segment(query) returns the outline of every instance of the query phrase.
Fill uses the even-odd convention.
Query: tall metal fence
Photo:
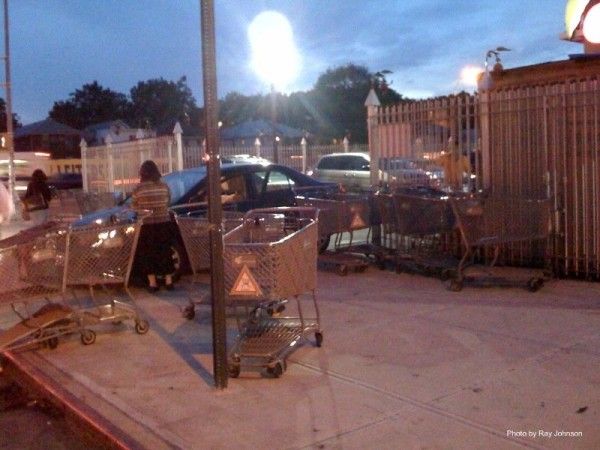
[[[550,240],[545,248],[531,244],[510,245],[503,249],[503,258],[508,264],[522,265],[543,260],[550,261],[557,275],[600,279],[600,82],[597,75],[549,83],[492,90],[481,94],[453,96],[407,103],[388,108],[376,107],[369,116],[371,158],[403,157],[437,160],[444,151],[468,157],[469,172],[463,181],[473,180],[468,189],[484,189],[493,193],[552,199],[552,231]]]
[[[539,197],[549,196],[552,201],[553,232],[550,244],[550,257],[556,272],[560,275],[600,279],[600,82],[597,76],[579,79],[571,79],[558,83],[493,91],[482,98],[482,125],[486,132],[482,136],[489,147],[484,158],[486,162],[485,179],[490,189],[498,193],[517,194]],[[515,249],[512,258],[520,258],[520,252]]]
[[[433,167],[445,168],[447,172],[458,172],[460,165],[464,168],[464,177],[461,169],[459,175],[451,177],[447,176],[442,182],[443,187],[458,189],[470,189],[480,187],[481,179],[481,162],[479,148],[479,104],[477,96],[464,94],[419,101],[408,102],[387,107],[376,108],[375,114],[370,116],[371,123],[370,142],[369,148],[371,153],[372,166],[386,168],[386,161],[396,158],[411,160],[415,167],[429,169]],[[380,172],[380,178],[385,174]]]

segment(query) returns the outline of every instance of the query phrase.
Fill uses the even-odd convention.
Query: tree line
[[[328,143],[335,139],[340,140],[347,136],[352,143],[367,143],[366,110],[364,103],[370,88],[374,87],[383,106],[408,100],[388,86],[386,78],[390,71],[372,73],[364,66],[348,64],[327,71],[320,75],[311,90],[288,94],[276,93],[274,98],[277,122],[306,131],[317,142]],[[162,78],[141,81],[131,88],[128,95],[105,88],[95,81],[84,85],[70,94],[68,99],[55,102],[47,117],[82,131],[87,126],[107,121],[121,119],[134,128],[146,128],[171,132],[174,121],[179,121],[186,131],[203,135],[203,111],[196,103],[185,76],[176,81],[169,81]],[[271,94],[249,96],[232,91],[219,101],[219,119],[226,127],[249,120],[271,119]],[[0,115],[5,109],[4,101],[0,101]],[[6,113],[0,129],[6,128]],[[16,126],[21,126],[15,114]]]

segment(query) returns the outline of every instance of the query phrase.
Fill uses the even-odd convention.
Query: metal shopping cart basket
[[[253,368],[265,368],[270,375],[278,377],[286,370],[286,357],[307,340],[308,335],[314,334],[317,346],[321,346],[323,338],[316,295],[317,235],[318,237],[316,210],[312,208],[291,207],[253,210],[246,214],[242,224],[224,236],[224,284],[226,300],[238,319],[240,306],[251,306],[251,312],[238,322],[239,335],[229,354],[229,367],[231,376],[237,377],[242,367]],[[306,293],[312,296],[313,315],[306,314],[301,296]]]
[[[442,278],[448,278],[452,267],[455,265],[455,258],[449,254],[448,248],[445,244],[448,236],[454,228],[454,216],[447,195],[418,195],[396,193],[376,195],[376,200],[380,213],[383,231],[382,244],[382,250],[377,256],[392,261],[398,273],[404,271],[438,275]]]
[[[369,256],[375,253],[375,248],[370,242],[371,233],[372,211],[371,205],[372,201],[371,195],[355,194],[335,194],[325,198],[313,198],[300,196],[296,196],[296,203],[300,206],[317,208],[319,212],[319,262],[336,267],[336,272],[340,275],[346,275],[351,267],[356,271],[364,271],[368,266],[368,260],[359,255]],[[361,230],[368,230],[361,241],[355,240],[355,232]],[[326,250],[332,235],[334,238],[333,251]]]
[[[538,246],[538,259],[545,263],[545,249],[550,230],[550,220],[549,199],[539,200],[515,197],[492,196],[477,198],[449,198],[464,247],[464,254],[458,265],[455,278],[449,280],[447,285],[450,290],[458,291],[462,289],[464,281],[478,281],[484,285],[509,286],[523,283],[532,293],[542,287],[546,275],[543,269],[527,269],[508,267],[498,267],[497,263],[503,246],[523,244],[530,245],[537,242]],[[480,250],[491,250],[492,257],[488,266],[472,265],[476,252]]]
[[[86,324],[96,324],[108,321],[117,324],[127,320],[134,320],[134,330],[139,334],[145,334],[149,328],[149,322],[140,316],[134,297],[128,287],[129,278],[134,258],[141,225],[143,220],[141,216],[135,219],[125,218],[114,223],[101,226],[94,225],[70,229],[68,236],[68,246],[64,290],[71,292],[78,301],[77,291],[82,288],[88,291],[91,304],[78,303]],[[126,300],[119,299],[119,292],[125,292]],[[107,297],[108,301],[100,301],[99,294]]]
[[[182,315],[191,321],[195,316],[195,306],[205,302],[209,298],[209,294],[204,288],[207,280],[203,277],[210,269],[210,249],[209,234],[212,227],[205,215],[176,215],[175,219],[184,245],[192,275],[190,286],[189,305],[184,308]],[[244,213],[232,211],[223,211],[222,229],[224,234],[242,223]],[[202,292],[199,298],[196,294]]]
[[[66,303],[64,293],[64,285],[67,267],[66,258],[68,251],[68,229],[38,228],[36,234],[29,232],[11,238],[11,245],[0,248],[0,305],[10,305],[18,321],[9,325],[0,332],[0,351],[22,349],[37,345],[44,345],[55,349],[59,342],[59,337],[78,332],[84,344],[92,343],[96,334],[85,326],[82,316]]]

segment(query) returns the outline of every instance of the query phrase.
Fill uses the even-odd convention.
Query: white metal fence
[[[184,136],[176,132],[171,136],[164,136],[119,143],[108,143],[102,146],[88,147],[82,142],[82,169],[84,190],[91,192],[130,192],[139,181],[138,171],[141,163],[148,159],[154,160],[162,174],[187,168],[201,166],[205,148],[201,138]],[[278,162],[304,172],[314,167],[319,157],[324,154],[348,151],[367,151],[367,145],[350,145],[346,144],[330,145],[310,145],[305,143],[296,145],[278,145]],[[251,147],[229,146],[220,146],[221,157],[240,154],[247,154],[262,157],[274,161],[273,146],[256,145]]]

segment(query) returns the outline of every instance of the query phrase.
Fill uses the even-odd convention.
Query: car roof
[[[370,156],[369,153],[363,152],[335,152],[337,153],[332,153],[325,155],[321,156],[321,160],[322,159],[330,157],[353,156],[358,156],[365,157],[370,160]]]

